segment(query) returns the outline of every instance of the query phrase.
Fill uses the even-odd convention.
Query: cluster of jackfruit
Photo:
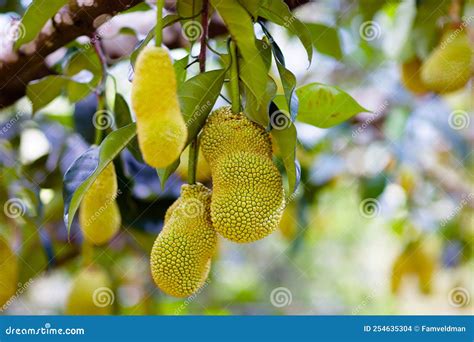
[[[111,281],[107,273],[101,268],[97,266],[91,265],[82,269],[73,280],[72,287],[67,300],[65,313],[68,315],[109,315],[112,311],[112,306],[114,299],[114,295],[111,289],[112,286]]]
[[[428,294],[432,292],[432,280],[436,265],[436,261],[433,255],[430,254],[426,249],[422,241],[418,240],[407,245],[403,252],[396,258],[392,267],[391,284],[392,293],[398,293],[404,278],[408,276],[415,276],[418,281],[418,286],[421,293]]]
[[[79,219],[82,232],[85,240],[94,245],[102,245],[112,239],[117,233],[121,225],[121,215],[116,200],[118,188],[114,164],[110,163],[100,174],[85,194],[80,207]]]
[[[474,51],[468,35],[465,30],[457,31],[449,30],[443,36],[439,44],[431,53],[423,63],[416,58],[403,64],[401,70],[401,80],[407,89],[418,95],[431,91],[440,94],[444,94],[458,90],[464,87],[471,78],[474,72]]]
[[[217,235],[212,226],[210,213],[211,191],[200,183],[192,185],[182,185],[180,196],[167,210],[163,229],[155,241],[151,254],[151,269],[153,278],[158,287],[168,294],[177,297],[186,297],[191,295],[203,286],[208,276],[211,265],[211,259],[216,250],[217,242]]]
[[[17,288],[19,273],[18,259],[16,255],[9,245],[9,243],[0,236],[0,308],[7,303],[10,298],[15,294]]]
[[[209,117],[203,129],[201,137],[201,146],[203,154],[210,166],[213,180],[213,191],[211,205],[211,215],[213,227],[219,234],[232,241],[242,243],[253,242],[263,238],[273,232],[278,226],[284,209],[285,201],[281,175],[272,160],[272,148],[270,136],[263,127],[251,121],[242,113],[233,113],[229,107],[223,107],[213,112]]]
[[[175,73],[171,58],[167,49],[162,47],[149,47],[143,49],[137,59],[135,66],[135,73],[132,86],[132,104],[136,118],[138,142],[145,162],[154,168],[165,168],[178,159],[187,141],[187,128],[181,113],[177,95],[177,85]]]

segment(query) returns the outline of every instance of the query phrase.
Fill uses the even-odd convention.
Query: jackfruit
[[[200,183],[192,185],[182,185],[180,196],[167,211],[163,229],[155,241],[151,254],[151,272],[156,285],[167,294],[177,297],[186,297],[191,295],[201,288],[205,282],[209,273],[211,265],[211,259],[216,251],[217,241],[217,235],[212,226],[210,214],[211,191]]]
[[[17,288],[19,274],[18,259],[16,255],[13,251],[9,245],[7,241],[0,237],[0,311],[3,306],[8,302],[10,298],[14,296]]]
[[[116,200],[118,185],[114,166],[111,162],[97,178],[85,194],[81,203],[79,217],[80,226],[85,240],[94,245],[101,245],[106,243],[114,237],[120,229],[121,223],[121,215]]]
[[[132,105],[136,118],[138,142],[145,162],[155,168],[165,168],[178,159],[187,141],[187,127],[181,113],[177,95],[177,85],[175,71],[168,50],[164,48],[150,46],[142,50],[137,59],[135,66],[135,74],[132,86]]]
[[[196,181],[203,183],[209,181],[211,177],[211,173],[210,166],[202,155],[202,151],[199,149],[198,155],[196,175]],[[181,156],[181,160],[179,165],[176,171],[181,178],[185,180],[188,176],[189,149],[189,148],[184,150]]]
[[[392,269],[391,286],[392,293],[398,293],[402,282],[405,277],[412,275],[416,276],[418,282],[418,286],[421,293],[426,294],[431,293],[432,287],[432,279],[436,266],[436,262],[434,258],[424,247],[422,241],[417,241],[407,245],[403,252],[398,256],[394,262]]]
[[[402,83],[405,87],[407,89],[416,95],[420,95],[424,94],[428,92],[428,90],[421,79],[421,71],[420,71],[422,63],[419,58],[415,58],[403,63],[401,67],[400,74]]]
[[[111,288],[112,286],[109,276],[103,269],[96,266],[89,266],[82,269],[73,280],[72,287],[67,300],[65,312],[68,315],[107,315],[111,314],[115,297],[114,293]]]
[[[442,94],[454,91],[462,88],[468,82],[472,75],[474,69],[473,54],[473,50],[467,34],[463,31],[457,34],[457,36],[455,31],[446,34],[439,45],[432,51],[430,55],[423,64],[421,70],[421,78],[426,87],[431,91]]]
[[[272,161],[272,149],[270,136],[264,128],[246,118],[242,113],[233,114],[228,106],[217,110],[210,115],[204,127],[201,139],[201,146],[203,154],[210,165],[213,179],[213,192],[211,206],[212,223],[217,232],[231,241],[243,243],[256,241],[265,237],[274,231],[278,226],[283,212],[285,200],[281,176],[278,170]]]

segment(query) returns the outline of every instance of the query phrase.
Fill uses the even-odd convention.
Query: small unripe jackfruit
[[[116,201],[117,191],[117,180],[114,166],[111,162],[97,178],[87,191],[82,200],[79,216],[79,220],[84,239],[90,243],[96,245],[101,245],[106,243],[114,237],[120,229],[121,223],[121,215]]]
[[[140,150],[146,163],[155,168],[164,168],[177,160],[184,147],[187,140],[187,127],[181,113],[177,95],[177,87],[175,71],[168,50],[161,47],[145,47],[138,56],[135,66],[135,74],[132,87],[132,105],[136,116],[137,132]]]
[[[421,79],[421,66],[422,64],[419,58],[415,58],[403,63],[401,67],[400,74],[402,83],[405,87],[407,89],[416,95],[421,95],[428,92],[428,90]]]
[[[243,114],[233,114],[228,107],[224,107],[211,114],[203,130],[201,141],[201,145],[204,156],[211,166],[213,181],[213,191],[211,207],[212,223],[217,232],[229,240],[242,243],[258,241],[271,233],[277,228],[282,215],[285,202],[281,176],[271,159],[272,153],[271,140],[269,135],[264,128],[246,118]]]
[[[65,313],[68,315],[109,315],[112,311],[112,305],[115,299],[114,293],[111,288],[111,282],[109,277],[103,269],[95,266],[90,266],[81,270],[74,279],[73,282],[72,287],[67,300]]]
[[[14,296],[17,288],[19,274],[18,265],[18,260],[16,255],[13,251],[9,245],[7,241],[0,237],[0,312],[2,306],[6,304],[11,297]]]
[[[474,69],[473,54],[473,49],[466,33],[462,32],[457,34],[454,32],[449,35],[449,31],[445,36],[440,45],[436,47],[427,59],[423,64],[421,70],[421,78],[426,87],[431,91],[442,94],[458,90],[462,88],[468,82],[472,75]]]
[[[210,268],[211,259],[216,250],[217,236],[212,226],[209,209],[211,200],[211,191],[201,184],[183,185],[181,189],[181,195],[173,205],[167,211],[162,232],[158,236],[151,251],[151,272],[156,285],[167,294],[177,297],[187,297],[196,292],[206,281]]]

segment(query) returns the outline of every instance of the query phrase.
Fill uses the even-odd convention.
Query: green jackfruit
[[[187,140],[187,127],[181,113],[177,95],[177,87],[175,71],[168,50],[164,48],[150,46],[142,50],[137,59],[135,66],[135,74],[132,86],[132,104],[136,118],[139,146],[146,163],[155,168],[165,168],[179,158]]]
[[[256,241],[263,238],[271,233],[278,227],[283,211],[285,202],[281,176],[278,170],[272,161],[272,149],[270,136],[264,128],[246,118],[243,114],[233,114],[227,106],[212,112],[202,132],[201,145],[203,155],[210,164],[213,178],[213,191],[211,207],[212,223],[217,232],[231,241],[243,243]]]
[[[109,276],[103,269],[95,266],[89,266],[82,269],[73,280],[72,287],[67,300],[65,313],[68,315],[108,315],[112,313],[113,303],[115,299],[115,295],[111,288],[112,286]]]
[[[211,259],[216,250],[217,240],[217,235],[212,226],[210,214],[211,191],[201,184],[182,186],[180,196],[167,211],[162,232],[158,236],[151,251],[151,272],[156,285],[167,294],[177,297],[187,297],[196,292],[206,281],[211,265]]]
[[[101,245],[106,243],[114,237],[120,229],[121,223],[121,215],[116,200],[118,186],[117,181],[114,164],[110,163],[97,178],[85,194],[81,203],[79,218],[81,229],[85,240],[94,245]]]
[[[0,237],[0,312],[2,307],[2,306],[6,304],[11,297],[14,296],[17,288],[19,274],[18,259],[16,255],[13,251],[9,245],[7,241]]]
[[[421,79],[421,73],[420,69],[422,64],[419,58],[415,58],[402,64],[400,72],[401,80],[402,83],[405,87],[407,89],[416,95],[420,95],[424,94],[428,92],[428,90]]]
[[[423,64],[421,70],[421,78],[426,87],[431,91],[442,94],[458,90],[465,86],[471,77],[474,69],[473,54],[473,50],[472,45],[467,34],[464,31],[457,34],[454,32],[448,32],[444,37],[438,47],[435,48],[427,59]]]

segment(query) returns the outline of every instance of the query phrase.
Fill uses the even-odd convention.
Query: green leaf
[[[104,169],[127,145],[136,135],[136,125],[133,123],[110,133],[103,141],[99,147],[93,147],[87,151],[72,164],[65,174],[64,179],[63,197],[64,201],[64,221],[69,232],[74,217],[86,192]]]
[[[15,43],[15,49],[35,39],[45,25],[47,21],[55,15],[59,10],[61,8],[68,3],[68,0],[50,0],[46,1],[42,0],[33,0],[29,7],[27,9],[21,21],[20,26],[22,29],[22,34],[19,39]]]
[[[307,53],[309,63],[311,63],[313,53],[312,46],[312,37],[307,27],[298,19],[292,14],[286,3],[282,0],[262,0],[259,9],[259,16],[271,21],[278,25],[283,26],[298,37],[303,45]]]
[[[27,87],[26,92],[28,97],[32,103],[34,113],[48,104],[61,94],[69,81],[66,77],[53,75],[52,76],[48,76],[41,79],[30,82]]]
[[[271,132],[273,138],[278,147],[280,157],[284,164],[288,180],[287,191],[290,197],[296,190],[300,181],[300,176],[301,174],[299,164],[296,158],[297,130],[295,126],[288,117],[287,124],[279,129],[273,128]],[[283,113],[288,110],[285,97],[282,95],[277,95],[274,100],[275,110],[279,110]]]
[[[305,23],[311,34],[314,47],[321,53],[338,59],[342,59],[342,52],[338,30],[336,28],[317,23]]]
[[[251,16],[255,19],[258,17],[259,5],[260,7],[261,0],[238,0],[241,5],[249,12]]]
[[[198,134],[204,124],[207,117],[214,105],[220,93],[224,80],[226,70],[221,69],[201,73],[184,82],[178,89],[178,94],[181,110],[187,126],[188,128],[188,143],[190,143]]]
[[[189,55],[186,55],[186,56],[180,59],[176,60],[173,64],[176,76],[178,87],[186,80],[187,72],[186,66],[187,66],[189,58]]]
[[[132,118],[129,106],[124,97],[120,94],[116,93],[114,105],[114,112],[115,120],[117,128],[121,128],[126,126],[132,123]],[[132,154],[138,162],[143,162],[143,158],[140,151],[137,137],[134,137],[127,146],[128,149]]]
[[[211,0],[212,6],[219,12],[230,32],[232,38],[235,42],[238,48],[238,52],[242,57],[244,62],[240,66],[240,73],[242,78],[245,77],[246,85],[252,92],[255,97],[260,101],[264,95],[266,88],[266,81],[267,77],[266,67],[260,55],[260,51],[257,47],[252,19],[245,9],[236,1]]]
[[[148,33],[146,37],[140,42],[135,50],[131,53],[130,58],[130,60],[133,67],[139,54],[143,49],[145,47],[146,47],[151,40],[154,39],[155,33],[155,28],[153,27]],[[180,19],[179,15],[175,14],[169,14],[163,18],[163,28],[171,25],[178,21]]]
[[[339,124],[347,120],[360,112],[371,112],[359,104],[348,94],[338,87],[326,85],[319,83],[311,83],[297,89],[296,91],[299,101],[298,120],[302,122],[307,123],[320,128],[328,128]]]
[[[269,127],[269,115],[268,115],[270,103],[276,94],[277,90],[277,86],[275,82],[271,76],[267,76],[267,91],[265,92],[265,96],[259,104],[257,100],[249,90],[248,88],[244,86],[245,92],[245,112],[248,117],[253,121],[265,127]]]
[[[69,77],[72,81],[67,83],[67,95],[70,102],[78,102],[89,94],[91,90],[98,86],[102,77],[102,67],[99,59],[96,53],[91,49],[78,51],[70,58],[64,72],[65,76]],[[86,74],[85,70],[89,71],[92,77],[89,79],[80,79],[76,77],[85,74]]]
[[[296,84],[296,78],[292,72],[290,71],[282,64],[276,59],[277,68],[279,72],[281,80],[285,95],[286,102],[289,109],[290,116],[292,121],[294,121],[297,114],[298,108],[298,99],[295,92]]]
[[[165,185],[168,179],[175,171],[178,167],[180,163],[180,158],[179,158],[167,167],[162,169],[156,169],[158,176],[160,180],[160,184],[163,191],[165,189]]]

